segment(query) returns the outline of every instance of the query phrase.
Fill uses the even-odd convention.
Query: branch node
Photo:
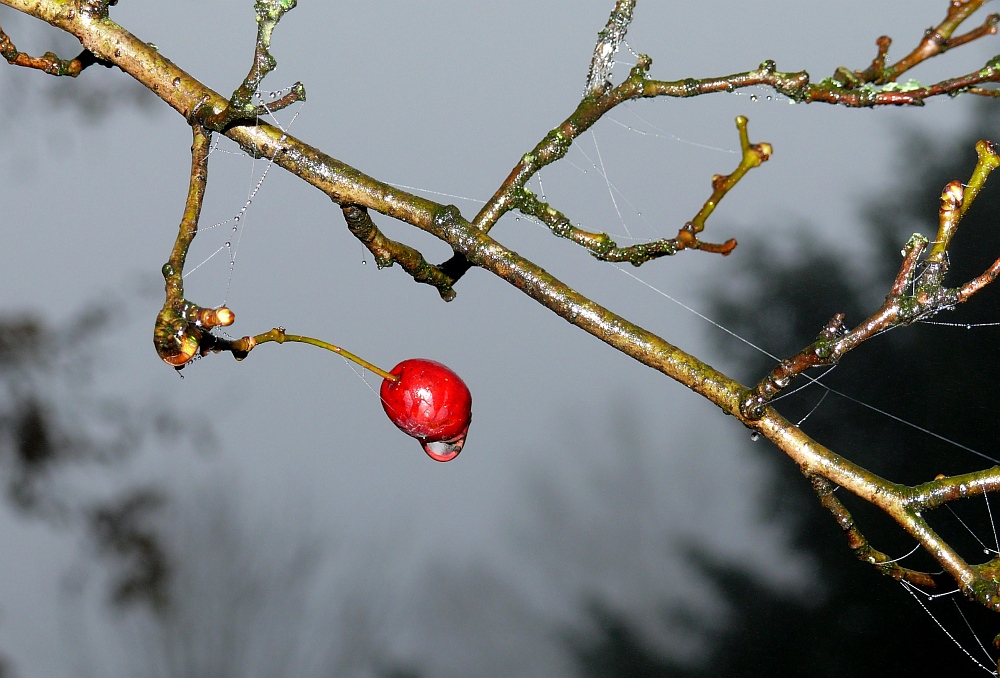
[[[257,106],[253,104],[253,97],[263,79],[276,68],[277,62],[269,51],[271,38],[274,29],[285,13],[296,7],[298,0],[255,0],[255,7],[258,30],[253,61],[250,71],[240,86],[233,92],[228,103],[222,110],[212,111],[201,106],[193,110],[194,119],[209,130],[222,132],[232,125],[255,120],[260,116],[276,111],[297,101],[305,100],[305,91],[303,85],[297,81],[291,88],[289,93],[280,99],[267,105]]]

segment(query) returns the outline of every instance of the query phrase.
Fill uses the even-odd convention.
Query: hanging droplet
[[[464,434],[460,439],[448,442],[442,441],[421,443],[421,445],[428,456],[435,461],[442,462],[447,462],[452,460],[458,456],[464,446],[465,440]]]
[[[750,98],[752,102],[756,102],[758,97],[757,96],[756,94],[752,94],[750,97]]]
[[[231,248],[231,243],[228,241],[227,241],[224,246],[227,248]]]
[[[362,259],[361,263],[362,265],[366,265],[367,264],[367,260],[366,259]]]
[[[751,441],[756,443],[759,439],[761,434],[757,431],[753,431],[750,436]]]
[[[185,326],[173,332],[173,324],[165,323],[161,326],[159,322],[154,332],[154,345],[158,355],[165,363],[175,368],[182,367],[193,359],[199,350],[201,335],[194,327]]]

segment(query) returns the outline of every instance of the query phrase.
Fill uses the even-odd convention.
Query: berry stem
[[[325,349],[335,353],[390,381],[396,381],[400,378],[380,368],[352,353],[336,345],[317,339],[300,335],[286,334],[284,327],[278,327],[263,333],[249,338],[250,348],[259,344],[271,342],[281,343],[290,342],[305,343]]]

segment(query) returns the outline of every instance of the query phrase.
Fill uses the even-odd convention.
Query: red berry
[[[400,378],[395,381],[384,378],[380,390],[381,402],[386,413],[395,425],[406,434],[418,440],[427,454],[436,461],[450,461],[460,453],[464,445],[471,419],[471,395],[467,386],[455,372],[440,363],[425,359],[407,359],[389,371]]]

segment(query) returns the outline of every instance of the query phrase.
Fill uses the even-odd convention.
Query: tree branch
[[[436,287],[443,301],[452,301],[457,294],[452,287],[454,281],[438,267],[428,263],[418,251],[404,244],[392,240],[383,235],[373,221],[365,208],[352,205],[343,205],[342,210],[349,229],[372,253],[379,269],[391,266],[397,262],[415,281]]]
[[[169,258],[162,268],[165,284],[165,301],[154,326],[154,345],[158,354],[164,362],[179,370],[194,358],[211,338],[207,331],[217,326],[229,326],[236,320],[231,310],[223,306],[215,309],[203,308],[184,299],[183,271],[187,253],[197,232],[208,176],[208,161],[212,134],[196,124],[193,128],[192,161],[188,197],[176,241]]]
[[[76,77],[88,67],[97,63],[110,67],[110,63],[98,60],[89,50],[83,50],[76,58],[69,60],[60,59],[54,52],[46,52],[42,57],[32,57],[25,53],[18,51],[7,34],[0,27],[0,54],[9,64],[19,66],[41,70],[51,75],[60,76]]]
[[[856,525],[850,513],[834,495],[835,487],[831,482],[820,476],[812,475],[810,480],[820,502],[833,516],[847,537],[849,547],[858,559],[875,567],[881,574],[919,586],[936,587],[937,583],[932,574],[912,570],[900,566],[896,560],[872,547]]]
[[[903,251],[904,259],[890,291],[881,307],[853,330],[846,331],[843,314],[838,314],[831,319],[814,342],[794,356],[782,361],[746,395],[741,404],[741,413],[752,421],[763,415],[765,405],[771,401],[801,373],[812,367],[836,364],[845,354],[869,339],[890,329],[925,319],[963,303],[996,278],[1000,270],[1000,258],[983,274],[958,288],[945,288],[943,282],[949,268],[947,251],[961,219],[971,205],[990,172],[1000,164],[1000,156],[992,142],[980,141],[976,147],[979,158],[967,189],[958,181],[951,182],[942,193],[939,215],[940,227],[934,245],[918,268],[919,258],[929,243],[923,235],[913,234]]]
[[[253,99],[261,82],[277,65],[276,61],[270,53],[270,43],[272,32],[282,17],[297,5],[297,0],[255,0],[255,7],[258,29],[254,56],[251,69],[241,85],[233,92],[227,105],[220,111],[199,107],[194,110],[193,118],[210,130],[221,132],[234,123],[252,121],[261,115],[271,113],[306,98],[304,86],[299,82],[293,83],[288,94],[266,106],[254,106]]]
[[[632,0],[617,0],[616,5],[609,18],[607,25],[599,34],[592,59],[583,98],[601,96],[611,85],[611,78],[614,65],[614,58],[626,36],[636,2]]]
[[[713,192],[695,217],[681,228],[675,238],[665,239],[620,248],[607,233],[593,233],[574,226],[562,212],[539,200],[535,194],[526,188],[522,188],[517,207],[522,213],[539,219],[557,236],[569,239],[587,249],[596,258],[603,261],[620,262],[626,261],[636,266],[663,256],[671,256],[684,249],[695,249],[727,256],[738,244],[733,238],[720,245],[701,241],[697,237],[704,229],[706,220],[721,200],[745,175],[749,170],[759,166],[770,157],[772,150],[769,143],[750,144],[747,132],[747,119],[743,116],[738,116],[735,122],[739,131],[742,150],[741,162],[730,175],[715,175],[712,180]]]

